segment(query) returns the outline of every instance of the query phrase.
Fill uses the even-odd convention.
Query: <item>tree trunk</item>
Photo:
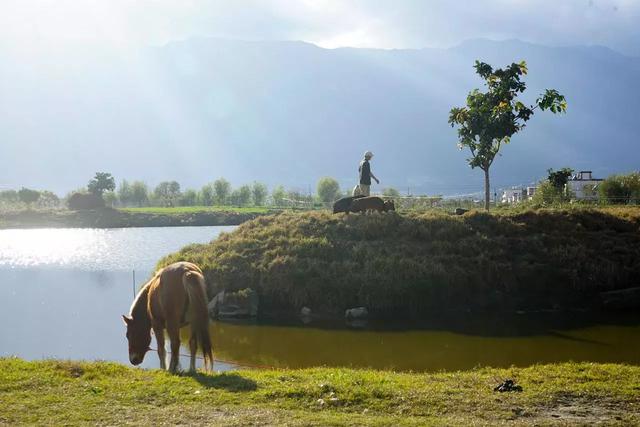
[[[483,169],[485,176],[485,210],[489,212],[490,204],[490,185],[489,172],[489,168],[485,168],[487,169]]]

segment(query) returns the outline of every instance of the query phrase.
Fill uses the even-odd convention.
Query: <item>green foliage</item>
[[[154,190],[154,197],[160,201],[163,206],[167,206],[169,207],[177,205],[177,203],[181,195],[179,182],[174,181],[166,181],[160,183]]]
[[[178,260],[189,260],[203,267],[208,283],[219,289],[232,291],[249,287],[257,291],[264,310],[297,313],[302,306],[311,307],[314,312],[344,313],[345,308],[367,306],[373,315],[417,317],[439,310],[505,310],[550,308],[556,306],[574,307],[591,300],[599,291],[625,287],[640,280],[640,210],[634,210],[628,219],[611,212],[584,209],[576,212],[557,210],[525,211],[514,214],[500,215],[470,213],[460,216],[431,213],[360,215],[333,215],[327,212],[286,213],[262,217],[244,224],[234,231],[206,245],[192,245],[162,260],[159,267]]]
[[[139,207],[146,205],[148,202],[148,189],[146,183],[139,181],[134,181],[131,185],[131,199],[132,203],[133,203]]]
[[[619,204],[640,203],[640,172],[636,172],[625,175],[612,175],[599,184],[598,189],[601,199],[605,202],[613,204]]]
[[[254,182],[252,186],[252,196],[254,205],[259,206],[264,206],[265,204],[268,193],[267,186],[262,183],[258,182]]]
[[[60,200],[58,196],[54,193],[50,191],[45,190],[40,192],[40,196],[37,201],[38,206],[42,208],[55,208],[60,206]]]
[[[277,185],[272,191],[271,197],[274,205],[280,207],[285,206],[286,202],[285,200],[287,196],[286,192],[283,186],[281,185]]]
[[[556,171],[555,172],[552,168],[548,169],[548,179],[547,177],[548,182],[552,184],[556,189],[563,190],[568,182],[569,177],[571,177],[574,171],[573,169],[566,167]]]
[[[19,200],[29,206],[35,202],[40,198],[40,193],[39,191],[26,188],[22,187],[17,193]]]
[[[126,179],[123,179],[118,187],[117,193],[117,197],[123,206],[129,206],[133,201],[133,197],[131,185],[129,183]]]
[[[237,189],[233,190],[229,198],[230,203],[234,206],[244,207],[250,205],[252,196],[252,188],[248,185],[243,185]]]
[[[291,190],[287,191],[286,197],[291,207],[298,208],[309,208],[313,207],[313,196],[310,194],[306,194],[298,190]]]
[[[3,190],[5,191],[0,191],[0,204],[7,205],[13,205],[19,202],[20,200],[18,194],[18,192],[14,190]]]
[[[125,212],[164,215],[175,215],[201,213],[254,213],[258,214],[267,213],[270,211],[265,207],[243,207],[221,206],[178,206],[174,207],[153,207],[131,208],[121,208],[120,210]],[[237,223],[228,224],[222,221],[221,223],[211,225],[233,225]]]
[[[400,193],[397,189],[390,187],[388,187],[384,189],[382,193],[383,196],[388,197],[395,198],[400,197]]]
[[[319,198],[322,202],[327,204],[333,202],[339,198],[340,194],[339,183],[334,178],[328,177],[323,177],[318,181],[317,186],[317,194]]]
[[[550,180],[546,180],[539,183],[531,200],[532,204],[539,206],[551,206],[564,203],[570,200],[570,197],[568,196],[564,187],[556,187]]]
[[[214,203],[217,205],[226,205],[231,192],[231,186],[229,182],[223,178],[219,178],[213,183],[214,193]]]
[[[180,198],[180,205],[183,206],[195,206],[197,203],[198,193],[193,189],[187,189],[182,194]]]
[[[214,188],[213,184],[205,184],[202,188],[199,194],[199,198],[198,199],[200,204],[204,206],[209,206],[213,205],[214,201]]]
[[[106,206],[110,207],[114,207],[116,204],[118,200],[118,198],[117,194],[113,191],[106,191],[101,195],[104,200]]]
[[[102,196],[103,192],[108,191],[112,191],[116,188],[115,181],[113,177],[110,173],[102,172],[96,172],[95,176],[89,182],[87,187],[88,191],[98,196]]]
[[[455,107],[450,110],[448,122],[453,126],[458,126],[459,149],[468,148],[472,156],[466,160],[473,169],[477,167],[485,171],[485,209],[489,209],[490,197],[489,170],[502,145],[508,143],[513,135],[522,130],[537,108],[544,110],[548,109],[555,113],[566,112],[566,102],[564,97],[555,90],[547,90],[536,102],[536,106],[526,106],[517,97],[526,90],[526,85],[520,78],[528,72],[526,62],[514,63],[503,69],[494,69],[488,64],[476,60],[474,67],[477,73],[485,82],[486,92],[475,89],[468,94],[465,107]]]

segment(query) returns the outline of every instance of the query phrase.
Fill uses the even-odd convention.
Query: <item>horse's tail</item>
[[[209,320],[207,304],[206,284],[204,278],[200,273],[193,271],[188,271],[183,276],[183,283],[188,294],[191,307],[191,317],[190,321],[192,332],[200,346],[203,353],[205,364],[205,369],[213,369],[213,361],[212,346],[209,333]]]

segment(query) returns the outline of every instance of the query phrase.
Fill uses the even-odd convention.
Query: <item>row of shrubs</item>
[[[286,213],[258,218],[208,244],[190,245],[160,261],[159,267],[178,260],[187,260],[200,264],[213,291],[253,288],[260,297],[262,314],[277,313],[295,313],[306,305],[315,311],[338,314],[348,307],[365,306],[377,317],[395,316],[416,317],[443,310],[506,310],[585,306],[593,303],[594,296],[600,291],[617,289],[640,283],[640,212],[581,210],[568,211],[543,210],[499,215],[471,212],[459,217],[433,212],[429,213],[356,215],[334,215],[324,212]]]

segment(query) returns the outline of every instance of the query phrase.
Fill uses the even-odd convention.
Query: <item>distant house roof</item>
[[[585,171],[581,171],[574,175],[568,180],[571,181],[602,181],[605,179],[597,178],[593,178],[592,173],[592,171],[586,170]]]

